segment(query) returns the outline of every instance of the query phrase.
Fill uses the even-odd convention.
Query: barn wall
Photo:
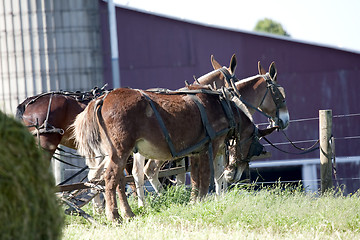
[[[123,8],[117,7],[116,11],[117,19],[121,82],[123,87],[141,88],[164,87],[172,89],[176,89],[184,86],[184,80],[192,81],[192,75],[199,76],[211,71],[210,57],[213,53],[216,59],[224,65],[228,65],[232,54],[236,54],[238,61],[236,74],[239,79],[257,74],[257,62],[261,61],[263,67],[268,68],[271,62],[275,61],[278,71],[278,81],[286,90],[288,106],[291,120],[317,118],[319,109],[333,109],[333,115],[360,113],[357,101],[360,88],[360,54],[327,47],[298,42],[290,39],[260,35],[205,26],[176,20]],[[286,133],[294,140],[309,140],[318,138],[318,120],[310,121],[292,122]],[[348,136],[356,133],[360,134],[359,117],[334,118],[334,135],[340,137]],[[348,144],[338,146],[337,153],[343,156],[349,156],[360,155],[360,148],[354,148]],[[278,159],[295,158],[292,156],[275,152],[274,157]],[[281,134],[272,134],[271,138],[276,142],[285,140]],[[110,45],[103,45],[103,52],[109,52]],[[263,117],[255,117],[258,123],[266,121]],[[111,77],[109,73],[105,79],[111,85]],[[102,35],[104,44],[108,39],[107,35]],[[102,3],[102,7],[106,7],[106,3]],[[111,68],[106,69],[111,73]],[[318,153],[308,156],[313,157]]]
[[[119,54],[120,75],[122,86],[143,89],[155,87],[161,87],[176,89],[184,86],[184,80],[193,80],[192,76],[200,76],[212,70],[210,62],[210,55],[214,54],[216,59],[223,65],[228,65],[232,54],[236,54],[238,61],[236,73],[239,79],[257,74],[257,64],[259,60],[266,69],[274,60],[278,70],[278,81],[286,90],[288,107],[292,121],[286,133],[294,141],[302,141],[297,145],[304,147],[311,146],[318,137],[318,111],[322,109],[332,109],[334,117],[333,132],[336,139],[336,156],[346,157],[360,156],[360,125],[360,109],[358,103],[358,94],[360,90],[360,54],[331,47],[301,42],[292,39],[206,26],[137,11],[120,6],[116,8]],[[266,149],[272,153],[272,157],[266,161],[304,159],[315,159],[320,157],[318,151],[304,155],[285,154],[266,145]],[[102,37],[105,66],[104,77],[111,86],[110,52],[108,35],[103,33]],[[100,0],[102,25],[106,30],[107,18],[106,3]],[[268,138],[276,143],[284,143],[287,139],[280,133],[274,133]],[[349,168],[344,165],[346,174],[339,177],[358,176],[359,168]],[[289,144],[283,144],[278,146],[287,151],[296,152]],[[266,122],[263,116],[256,115],[255,122],[260,123]],[[360,161],[360,157],[356,157],[353,161],[355,165]],[[314,168],[302,168],[310,171]],[[309,172],[303,175],[315,175]]]

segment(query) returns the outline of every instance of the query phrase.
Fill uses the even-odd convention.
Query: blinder
[[[259,141],[259,139],[256,135],[255,137],[254,135],[253,140],[250,146],[247,158],[247,159],[251,160],[249,159],[254,156],[258,156],[262,154],[263,152],[264,147]]]
[[[286,106],[286,101],[283,95],[280,91],[277,84],[273,83],[274,82],[269,83],[269,81],[267,81],[268,85],[269,90],[270,88],[270,93],[275,104],[277,109],[278,109],[282,108]]]
[[[286,107],[286,102],[285,98],[279,89],[279,85],[274,82],[271,78],[269,74],[267,74],[263,76],[267,84],[267,90],[260,105],[259,104],[259,108],[261,104],[262,104],[268,92],[270,92],[270,94],[275,105],[276,109],[276,117],[268,117],[269,119],[274,121],[276,124],[280,124],[278,123],[279,119],[279,110],[282,108]]]
[[[268,73],[264,75],[263,76],[267,84],[267,90],[262,100],[258,106],[259,107],[255,107],[249,104],[242,98],[240,94],[237,90],[234,83],[234,80],[237,81],[237,79],[235,75],[231,75],[226,68],[220,68],[219,70],[223,75],[225,79],[229,86],[231,86],[234,90],[239,96],[239,97],[247,106],[252,108],[264,115],[268,118],[273,120],[276,121],[276,118],[279,118],[279,109],[286,107],[286,102],[285,98],[279,89],[279,85],[274,82],[271,77]],[[270,92],[270,94],[276,107],[276,117],[275,119],[259,109],[259,108],[263,103],[268,93],[269,92]]]
[[[242,154],[240,154],[242,156],[242,159],[236,159],[236,161],[232,164],[236,165],[240,162],[249,162],[252,157],[254,156],[258,156],[262,154],[264,150],[264,146],[259,142],[259,132],[257,127],[255,125],[254,128],[254,133],[249,138],[244,140],[237,145],[236,151],[240,151],[241,153],[241,146],[246,143],[246,142],[251,141],[251,142],[247,156],[244,159]],[[235,155],[239,155],[239,154],[235,154]],[[238,140],[239,139],[235,140],[238,141]]]
[[[255,127],[254,132],[252,136],[252,140],[247,157],[246,156],[246,161],[249,161],[251,157],[255,156],[259,156],[262,152],[263,153],[264,146],[259,142],[259,131],[257,127]]]

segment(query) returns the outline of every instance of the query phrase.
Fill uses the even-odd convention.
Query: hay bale
[[[49,170],[49,161],[44,159],[41,151],[37,146],[34,138],[22,124],[13,118],[6,115],[0,111],[0,238],[3,239],[60,239],[64,218],[60,204],[55,195],[54,179]]]

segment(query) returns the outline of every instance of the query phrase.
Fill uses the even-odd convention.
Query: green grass
[[[251,187],[237,187],[222,196],[209,196],[201,202],[189,203],[190,193],[183,188],[171,188],[160,196],[156,197],[151,195],[146,199],[148,205],[144,208],[137,208],[135,199],[130,198],[131,206],[138,216],[117,226],[107,221],[104,216],[95,216],[101,225],[95,226],[85,222],[81,217],[67,216],[63,239],[118,239],[122,238],[131,239],[260,239],[360,239],[360,205],[359,194],[345,196],[340,192],[331,192],[320,197],[313,195],[306,194],[299,188],[277,184],[274,186],[255,190]],[[89,205],[87,211],[91,212]]]

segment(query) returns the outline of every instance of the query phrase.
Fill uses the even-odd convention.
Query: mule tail
[[[101,150],[101,132],[98,119],[98,114],[100,114],[102,103],[102,99],[98,99],[94,101],[91,101],[88,105],[84,110],[84,111],[78,114],[72,126],[73,128],[73,136],[75,140],[78,151],[81,155],[89,157],[90,156],[94,157],[99,154],[103,155],[104,154]]]

